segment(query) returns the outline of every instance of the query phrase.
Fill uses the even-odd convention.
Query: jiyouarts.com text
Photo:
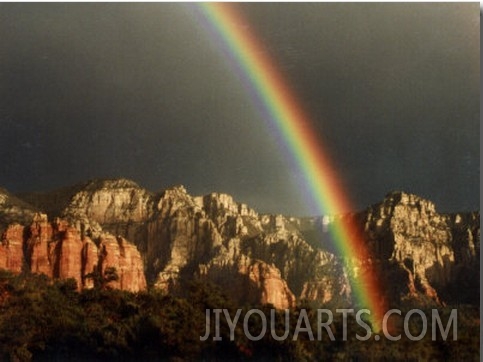
[[[372,313],[367,309],[356,310],[352,309],[336,309],[335,313],[340,322],[336,324],[340,333],[335,333],[334,311],[327,309],[317,309],[315,313],[308,313],[306,309],[300,309],[297,314],[295,328],[291,322],[291,310],[278,311],[274,309],[270,309],[267,315],[260,309],[251,309],[242,314],[242,309],[237,309],[236,313],[231,314],[228,309],[206,309],[206,322],[204,334],[200,334],[200,341],[206,341],[211,337],[213,341],[221,341],[221,323],[226,323],[230,333],[229,338],[232,342],[235,338],[235,330],[237,326],[242,329],[244,335],[251,341],[259,341],[269,333],[275,341],[283,341],[291,337],[295,342],[303,333],[311,341],[327,338],[334,342],[337,338],[343,341],[347,340],[350,333],[354,333],[356,338],[362,342],[372,338],[377,341],[382,337],[392,341],[399,341],[403,335],[411,341],[418,341],[422,339],[430,332],[433,341],[439,338],[447,340],[449,336],[453,340],[457,340],[457,309],[452,309],[448,318],[442,318],[438,309],[432,309],[428,316],[424,311],[417,309],[412,309],[404,313],[398,309],[392,309],[387,311],[382,318],[379,328],[374,328],[369,321]],[[391,317],[398,317],[402,322],[402,328],[396,331],[391,325],[390,321]],[[349,330],[349,318],[355,321],[357,332]],[[411,327],[411,323],[418,325],[417,332]],[[258,328],[252,328],[255,322]],[[281,319],[283,327],[280,329]]]

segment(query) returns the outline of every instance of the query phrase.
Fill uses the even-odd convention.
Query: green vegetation
[[[238,306],[213,285],[197,282],[193,282],[186,286],[181,296],[166,296],[155,290],[135,294],[106,288],[103,281],[98,282],[96,288],[78,292],[75,280],[52,281],[44,276],[34,275],[16,275],[0,270],[0,360],[24,361],[33,360],[124,360],[170,360],[174,361],[187,360],[348,360],[356,361],[377,360],[386,361],[449,360],[478,360],[479,348],[479,308],[458,307],[458,341],[440,339],[431,342],[431,324],[428,323],[428,333],[422,341],[414,342],[404,338],[394,343],[383,338],[379,341],[358,341],[354,335],[365,336],[365,331],[350,316],[347,341],[342,340],[341,315],[334,313],[333,331],[336,340],[332,342],[324,331],[321,341],[311,341],[307,332],[301,332],[296,342],[292,339],[301,308],[290,311],[290,335],[283,342],[272,339],[270,332],[270,306],[244,306],[234,333],[235,339],[230,341],[230,330],[222,314],[220,333],[222,341],[213,341],[213,332],[206,341],[200,341],[200,336],[205,334],[205,309],[226,308],[231,316],[235,316]],[[268,318],[268,331],[260,341],[251,341],[244,334],[242,319],[249,308],[259,308]],[[317,311],[307,306],[301,306],[307,309],[309,320],[317,340]],[[276,312],[276,330],[279,337],[285,332],[284,312]],[[249,331],[256,336],[261,329],[261,319],[254,316],[249,319]],[[416,317],[410,326],[416,335],[420,327]],[[115,271],[111,272],[107,279],[115,277]],[[448,315],[449,308],[442,311],[442,315]]]

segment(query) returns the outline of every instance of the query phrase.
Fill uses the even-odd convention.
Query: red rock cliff
[[[97,272],[102,276],[106,268],[112,267],[116,269],[119,280],[111,282],[108,286],[134,292],[146,289],[146,283],[141,255],[135,246],[123,238],[116,238],[109,234],[103,234],[98,246],[88,237],[82,238],[78,230],[68,224],[65,220],[57,219],[53,222],[49,222],[45,214],[36,214],[31,225],[27,227],[17,224],[9,225],[1,237],[0,252],[0,268],[6,269],[19,274],[24,266],[33,273],[44,274],[52,278],[64,279],[71,278],[76,279],[79,289],[94,287],[94,280],[88,276]]]

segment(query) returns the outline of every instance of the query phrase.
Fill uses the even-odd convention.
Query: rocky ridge
[[[243,303],[270,303],[279,308],[291,307],[303,299],[322,304],[345,305],[353,302],[350,278],[352,271],[347,269],[344,257],[336,253],[330,234],[334,218],[327,216],[316,218],[287,218],[281,215],[262,215],[235,200],[229,195],[217,193],[193,197],[180,185],[156,194],[145,190],[132,181],[122,179],[93,181],[67,189],[60,193],[22,195],[36,209],[48,212],[50,218],[60,217],[70,228],[68,239],[79,237],[80,244],[66,242],[63,255],[82,253],[85,266],[80,273],[66,260],[61,267],[47,267],[42,262],[32,263],[33,248],[26,260],[30,261],[30,270],[56,277],[73,276],[84,287],[89,287],[84,272],[96,265],[88,255],[98,255],[97,263],[114,266],[122,276],[115,287],[134,290],[143,289],[142,270],[149,284],[168,293],[176,293],[183,289],[185,282],[194,279],[210,280],[222,286],[226,293]],[[430,201],[402,192],[395,192],[386,196],[384,200],[360,213],[349,216],[362,232],[373,257],[381,266],[388,299],[394,301],[407,300],[439,304],[454,300],[454,287],[465,275],[479,270],[479,213],[440,215]],[[10,225],[4,235],[3,246],[0,250],[0,266],[17,271],[19,259],[13,251],[19,239],[12,236],[21,233],[20,226]],[[471,301],[479,287],[479,278],[477,285],[470,283],[464,301]],[[45,235],[59,233],[54,221],[52,231],[44,230]],[[45,260],[45,255],[40,255],[33,260]]]

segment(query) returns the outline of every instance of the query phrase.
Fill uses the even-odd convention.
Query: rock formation
[[[47,215],[38,213],[34,215],[32,224],[27,227],[16,224],[9,226],[2,236],[2,242],[0,246],[0,267],[19,273],[24,269],[33,273],[44,274],[50,278],[63,279],[72,278],[76,280],[79,289],[94,287],[96,273],[102,276],[107,268],[115,268],[120,279],[111,283],[111,287],[125,290],[138,291],[146,288],[144,269],[140,254],[135,246],[122,238],[117,239],[108,233],[99,242],[98,246],[88,237],[82,238],[78,230],[70,225],[67,221],[57,218],[52,222],[48,222]]]
[[[464,245],[459,245],[461,238],[454,235],[457,231],[449,216],[438,214],[435,206],[432,202],[413,195],[402,192],[394,192],[387,195],[383,202],[369,208],[366,212],[366,218],[364,230],[369,239],[374,243],[374,253],[379,259],[386,260],[402,274],[406,275],[404,283],[406,289],[400,288],[399,292],[410,298],[417,298],[420,293],[436,302],[441,303],[437,290],[443,290],[450,284],[454,274],[454,267],[458,264],[454,254],[464,254],[474,259],[476,255],[474,246],[469,242]],[[461,251],[467,246],[466,252]],[[460,263],[465,259],[461,258]]]
[[[21,195],[26,203],[4,192],[0,196],[0,224],[4,231],[0,248],[0,267],[15,271],[28,270],[58,278],[75,278],[81,288],[92,288],[96,282],[92,275],[103,275],[115,268],[118,280],[109,279],[106,286],[134,291],[146,288],[146,283],[167,293],[174,293],[183,289],[185,282],[194,279],[209,280],[220,285],[227,294],[244,303],[269,303],[278,308],[293,307],[298,301],[306,300],[323,305],[339,306],[353,303],[351,274],[344,255],[339,255],[331,234],[333,222],[342,217],[360,229],[370,253],[370,260],[354,261],[362,269],[367,262],[377,266],[386,289],[386,297],[395,302],[403,300],[437,304],[454,301],[455,294],[460,296],[458,300],[473,302],[480,282],[467,283],[468,294],[455,293],[457,284],[464,283],[466,275],[479,271],[479,213],[444,215],[438,213],[434,204],[417,196],[401,192],[390,193],[382,202],[356,214],[346,215],[327,215],[310,218],[287,218],[282,215],[263,215],[236,201],[229,195],[217,193],[193,197],[180,185],[157,193],[149,192],[131,181],[122,179],[92,181],[55,192]],[[41,210],[48,213],[52,222],[34,212]]]
[[[15,273],[21,273],[24,264],[23,245],[24,227],[19,224],[13,224],[8,226],[2,237],[0,247],[0,268],[4,269],[9,270]]]
[[[4,232],[8,225],[16,223],[24,225],[29,224],[32,222],[35,212],[37,211],[36,208],[16,197],[12,195],[7,191],[1,188],[0,189],[0,236]]]
[[[119,289],[133,291],[137,291],[146,289],[146,282],[144,272],[144,266],[139,252],[135,246],[122,237],[115,237],[110,234],[103,234],[100,239],[99,252],[99,264],[101,275],[105,275],[107,268],[114,268],[118,274],[118,280],[109,281],[109,286]]]

